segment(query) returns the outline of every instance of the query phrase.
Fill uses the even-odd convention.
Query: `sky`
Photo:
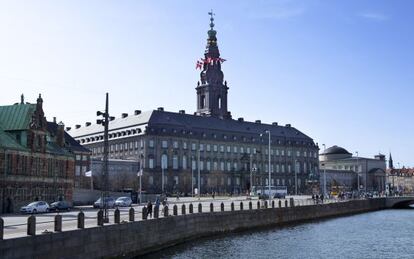
[[[266,123],[291,124],[315,140],[322,150],[322,144],[342,146],[352,153],[358,151],[360,156],[372,157],[380,152],[388,156],[391,151],[395,166],[414,166],[414,159],[411,149],[414,145],[412,111],[414,72],[414,2],[409,0],[388,1],[378,0],[326,0],[222,1],[218,0],[200,1],[185,0],[167,1],[94,1],[0,0],[0,106],[19,102],[22,92],[27,102],[35,102],[38,94],[42,94],[45,113],[49,121],[54,117],[70,126],[96,120],[96,111],[104,109],[105,93],[110,92],[110,114],[119,117],[124,112],[132,114],[134,110],[150,110],[162,107],[169,111],[185,110],[190,114],[196,110],[196,87],[200,72],[195,69],[196,60],[203,57],[209,26],[209,10],[214,10],[218,42],[222,58],[226,59],[222,68],[229,87],[229,108],[234,118],[243,117],[250,122],[259,119]]]

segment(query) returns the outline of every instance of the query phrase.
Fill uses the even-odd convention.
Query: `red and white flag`
[[[196,69],[202,69],[203,63],[204,62],[198,61],[196,63]]]

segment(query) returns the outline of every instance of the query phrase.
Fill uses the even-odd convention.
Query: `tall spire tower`
[[[200,76],[200,80],[197,85],[196,89],[197,95],[197,115],[219,117],[217,118],[226,119],[231,118],[231,114],[228,110],[228,104],[227,99],[228,91],[227,82],[222,80],[224,76],[221,67],[221,63],[225,60],[220,57],[220,53],[218,48],[216,35],[217,33],[214,29],[214,13],[212,11],[208,13],[210,16],[210,28],[208,32],[208,36],[206,48],[204,55],[204,59],[202,59],[202,64]]]

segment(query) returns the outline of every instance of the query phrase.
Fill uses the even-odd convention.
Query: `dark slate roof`
[[[230,134],[245,134],[246,136],[250,134],[259,135],[269,129],[272,138],[293,138],[308,141],[313,141],[312,139],[292,126],[282,126],[269,124],[244,121],[240,121],[232,119],[221,119],[214,117],[209,117],[187,114],[155,110],[142,113],[138,115],[130,115],[125,118],[118,118],[109,123],[109,131],[141,125],[144,125],[153,128],[162,128],[162,127],[188,130],[196,130],[222,132]],[[82,127],[78,129],[73,129],[69,132],[73,137],[78,138],[104,132],[103,131],[103,126],[95,124],[87,127]]]
[[[65,131],[65,145],[66,143],[65,149],[66,147],[69,151],[76,152],[83,152],[87,153],[91,151],[80,144]],[[56,136],[58,125],[57,123],[51,122],[47,122],[47,128],[50,133],[55,136]]]
[[[24,130],[29,128],[29,124],[31,120],[32,115],[36,108],[36,104],[31,104],[27,103],[25,104],[17,104],[4,106],[0,106],[0,120],[4,126],[4,130],[8,131],[11,130]]]
[[[352,153],[350,153],[345,149],[341,147],[335,145],[325,150],[325,153],[324,151],[323,155],[327,155],[342,154],[346,154],[350,155]]]
[[[26,148],[21,145],[15,140],[13,136],[12,136],[8,133],[4,131],[3,127],[0,123],[0,148],[8,149],[23,150],[27,150]]]

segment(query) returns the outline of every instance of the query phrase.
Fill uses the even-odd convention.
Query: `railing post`
[[[249,210],[252,210],[253,208],[252,202],[250,200],[249,202]]]
[[[102,226],[104,225],[103,212],[104,211],[100,210],[97,212],[97,224],[98,226]]]
[[[54,223],[54,231],[57,232],[61,232],[62,230],[62,215],[58,214],[56,216],[55,214]]]
[[[120,222],[120,212],[118,208],[116,208],[114,212],[114,222],[115,224],[119,224]]]
[[[198,213],[202,213],[202,205],[200,202],[198,205]]]
[[[267,199],[264,203],[264,206],[266,210],[268,207],[268,202]]]
[[[185,204],[182,204],[181,210],[181,214],[184,215],[186,214],[186,208]]]
[[[223,212],[225,208],[224,207],[224,203],[222,202],[220,206],[222,212]]]
[[[135,212],[134,208],[131,207],[129,210],[129,221],[132,222],[135,220]]]
[[[231,202],[231,211],[234,211],[234,202]]]
[[[157,219],[159,218],[159,206],[154,206],[154,218]]]
[[[28,217],[27,224],[27,235],[34,235],[32,236],[36,235],[36,217],[33,215],[32,215]]]
[[[257,201],[257,209],[260,209],[260,201],[261,200]]]
[[[0,240],[3,240],[4,236],[4,221],[0,216]]]
[[[85,216],[83,212],[84,211],[80,211],[78,214],[77,219],[77,228],[82,229],[84,229],[85,225]]]
[[[214,207],[213,203],[210,203],[210,212],[214,212]]]
[[[290,198],[290,207],[295,207],[294,199],[292,198]]]
[[[164,208],[164,217],[168,217],[169,215],[169,209],[167,205],[165,205]]]
[[[146,220],[148,215],[147,212],[147,208],[145,205],[142,209],[142,219],[145,220]]]
[[[288,202],[289,201],[285,200],[285,207],[288,207]]]
[[[176,216],[178,215],[178,210],[177,205],[174,205],[173,208],[173,215]]]
[[[282,206],[282,201],[280,199],[278,203],[279,208],[283,207]]]
[[[243,210],[243,202],[240,202],[240,210]]]
[[[194,204],[190,203],[189,208],[189,213],[192,214],[193,212],[193,205]]]
[[[275,208],[275,202],[276,201],[272,200],[272,208]]]

